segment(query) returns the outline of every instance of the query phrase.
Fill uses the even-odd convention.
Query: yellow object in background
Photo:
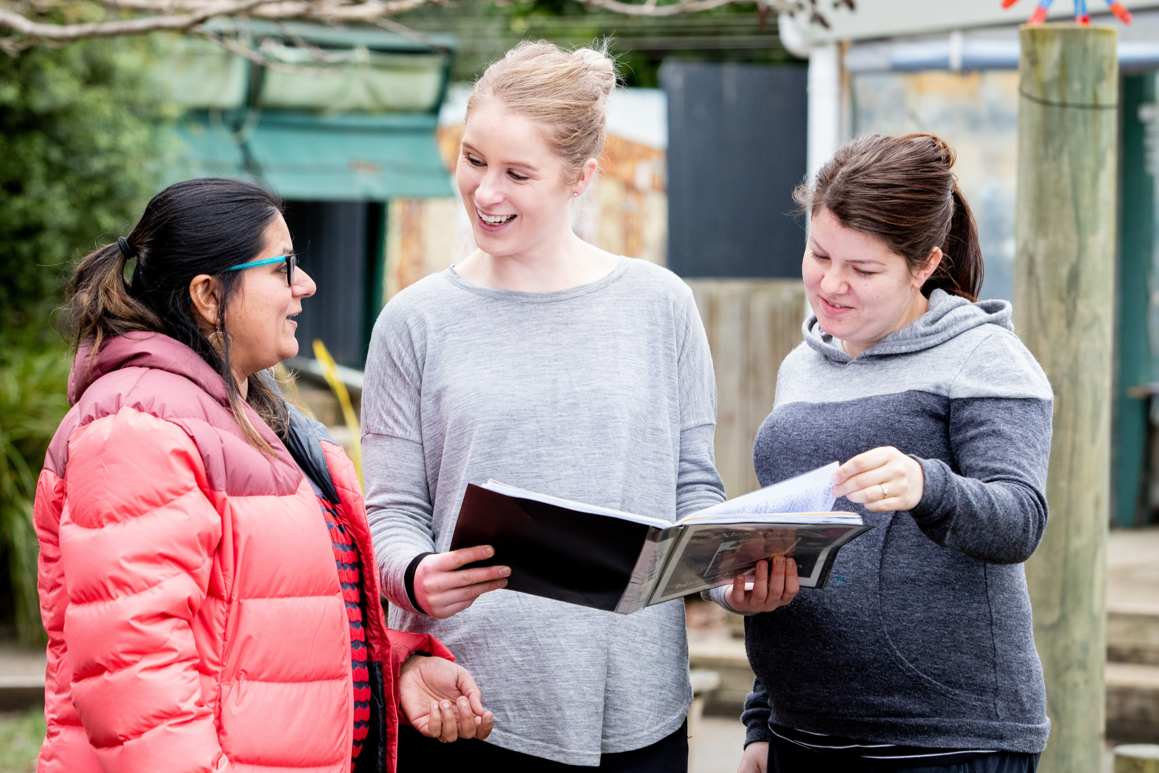
[[[316,339],[312,342],[315,357],[322,367],[325,380],[336,396],[340,404],[346,425],[351,434],[351,441],[348,449],[361,485],[364,485],[360,436],[360,426],[353,407],[347,388],[338,375],[336,363],[320,339]]]

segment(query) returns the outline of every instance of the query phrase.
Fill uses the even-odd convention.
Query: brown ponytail
[[[127,258],[116,242],[99,248],[86,256],[79,262],[68,284],[66,309],[72,328],[73,345],[78,347],[85,342],[91,342],[93,355],[98,351],[104,339],[136,331],[160,331],[161,323],[156,314],[139,301],[131,296],[124,276]]]
[[[919,133],[896,137],[873,135],[858,138],[840,149],[820,171],[813,186],[804,183],[795,190],[794,197],[800,207],[814,215],[826,209],[845,227],[880,238],[892,251],[904,257],[914,273],[926,265],[933,248],[942,248],[942,262],[921,288],[927,298],[936,288],[975,302],[980,294],[985,269],[975,220],[951,170],[956,158],[953,149],[937,135]]]

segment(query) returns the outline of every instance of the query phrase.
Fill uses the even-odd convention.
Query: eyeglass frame
[[[280,261],[285,261],[287,268],[287,277],[288,287],[293,287],[293,277],[297,264],[297,256],[293,253],[283,255],[265,259],[261,259],[241,264],[236,265],[226,269],[222,273],[236,271],[244,269],[274,264]],[[187,296],[186,302],[192,302],[192,296]]]
[[[287,267],[287,279],[289,287],[293,287],[294,271],[297,265],[297,257],[295,253],[291,253],[280,256],[252,261],[227,268],[223,273],[274,264],[284,260]]]

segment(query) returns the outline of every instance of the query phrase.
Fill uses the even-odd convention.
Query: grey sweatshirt
[[[874,513],[841,497],[836,508],[859,512],[876,528],[841,550],[825,590],[802,590],[790,606],[746,619],[746,646],[757,679],[744,714],[749,742],[769,739],[768,723],[866,741],[927,747],[992,749],[1028,753],[1044,750],[1049,732],[1042,672],[1032,636],[1031,610],[1022,564],[1036,548],[1047,522],[1045,487],[1052,426],[1052,389],[1041,369],[1012,331],[1010,305],[999,300],[974,304],[935,290],[927,314],[853,359],[811,317],[804,325],[805,341],[780,366],[774,409],[760,429],[753,452],[759,482],[767,485],[877,447],[892,445],[920,461],[926,484],[920,504],[910,512]]]
[[[723,500],[723,487],[714,466],[715,385],[707,340],[689,288],[672,273],[647,262],[623,258],[611,274],[591,284],[560,292],[537,294],[491,290],[467,283],[452,268],[418,282],[389,301],[374,329],[366,371],[362,426],[369,519],[393,628],[435,634],[474,675],[496,722],[489,741],[505,748],[571,764],[598,765],[601,754],[642,748],[674,732],[683,723],[690,701],[683,602],[669,602],[626,617],[504,590],[483,595],[468,609],[442,621],[417,613],[408,598],[404,579],[407,566],[421,553],[447,551],[467,484],[497,480],[542,493],[671,520]]]

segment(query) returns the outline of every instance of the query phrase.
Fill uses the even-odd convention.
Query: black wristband
[[[426,557],[434,554],[430,552],[426,552],[418,555],[411,561],[406,570],[404,576],[404,584],[408,598],[413,607],[422,614],[426,615],[428,614],[419,604],[416,598],[414,587],[414,579],[419,563]]]

